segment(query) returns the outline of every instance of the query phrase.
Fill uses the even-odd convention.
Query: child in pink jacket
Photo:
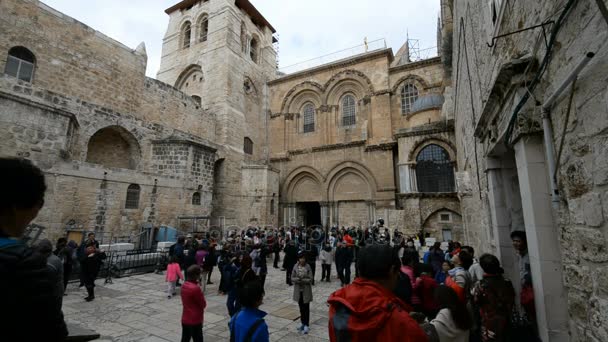
[[[172,296],[176,294],[176,283],[178,279],[183,279],[184,278],[179,264],[176,256],[172,256],[166,270],[166,280],[168,285],[167,292],[167,298],[172,298]]]

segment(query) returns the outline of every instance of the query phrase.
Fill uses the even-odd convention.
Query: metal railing
[[[106,259],[104,259],[96,279],[105,279],[106,283],[112,283],[112,278],[117,278],[153,272],[160,273],[166,269],[168,262],[168,252],[157,252],[155,248],[147,249],[132,250],[124,252],[116,252],[108,253]],[[80,279],[81,269],[79,262],[75,262],[72,271],[70,278],[70,282],[75,281]]]
[[[384,38],[375,40],[359,45],[338,51],[325,55],[301,62],[284,67],[278,69],[281,74],[289,74],[304,70],[325,64],[331,63],[358,55],[387,48],[386,41]]]

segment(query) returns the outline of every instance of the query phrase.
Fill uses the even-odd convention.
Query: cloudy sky
[[[384,37],[395,54],[405,40],[408,30],[410,38],[419,39],[421,48],[434,47],[436,43],[436,26],[439,13],[439,0],[250,0],[276,29],[280,40],[279,55],[281,68],[287,66],[362,44],[365,36],[370,41]],[[155,77],[159,67],[162,41],[169,18],[163,11],[178,2],[177,0],[41,0],[46,4],[73,17],[134,49],[140,42],[145,41],[148,54],[147,76]]]

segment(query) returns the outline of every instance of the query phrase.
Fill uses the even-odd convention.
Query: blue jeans
[[[240,310],[241,306],[239,301],[237,299],[237,291],[235,287],[228,292],[227,299],[227,306],[230,317],[231,317]]]

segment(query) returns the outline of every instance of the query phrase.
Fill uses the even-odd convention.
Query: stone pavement
[[[63,310],[66,320],[94,330],[101,334],[101,341],[145,341],[149,342],[172,341],[179,341],[181,337],[181,313],[182,307],[179,295],[170,299],[166,298],[164,275],[148,274],[113,279],[113,284],[103,285],[104,280],[97,280],[96,299],[88,304],[83,299],[86,295],[85,288],[78,289],[76,284],[70,284],[68,288],[68,296],[64,297]],[[340,286],[334,264],[332,268],[332,283],[319,282],[321,275],[321,264],[317,261],[316,282],[313,291],[313,303],[311,303],[310,334],[301,336],[296,330],[300,326],[298,304],[292,300],[293,288],[285,284],[285,272],[272,268],[272,262],[269,262],[269,272],[265,285],[266,295],[261,309],[269,314],[265,317],[270,330],[270,341],[328,341],[328,307],[326,303],[328,296]],[[204,341],[229,341],[228,316],[226,306],[226,296],[218,296],[219,273],[215,267],[212,277],[213,285],[207,285],[206,294],[207,305],[204,318]]]

